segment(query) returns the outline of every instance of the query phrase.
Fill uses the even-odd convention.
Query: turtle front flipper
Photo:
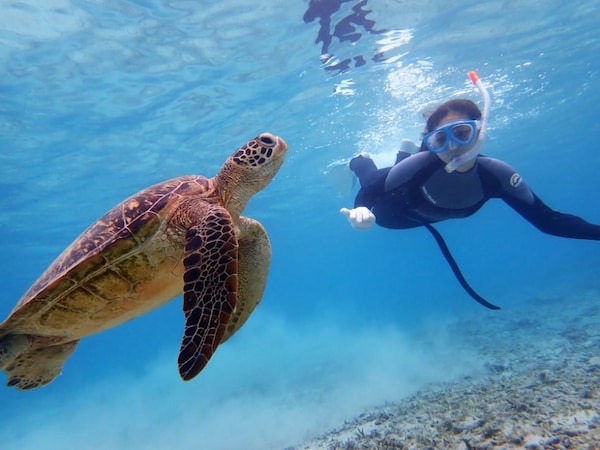
[[[184,271],[183,306],[186,323],[178,360],[179,370],[182,379],[189,380],[196,376],[206,365],[222,339],[228,322],[236,306],[238,281],[238,245],[233,222],[227,210],[213,205],[200,223],[188,229],[184,254]]]
[[[268,236],[263,226],[256,220],[245,217],[240,217],[240,233],[238,241],[239,245],[238,295],[236,307],[221,343],[225,341],[240,329],[260,302],[263,295],[267,280],[271,257],[271,248]]]
[[[74,340],[63,344],[49,346],[25,351],[16,356],[13,361],[3,368],[8,374],[7,385],[13,387],[23,390],[36,388],[47,384],[54,380],[61,372],[63,366],[66,360],[72,353],[78,344],[78,340]]]

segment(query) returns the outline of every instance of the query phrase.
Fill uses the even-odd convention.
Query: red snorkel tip
[[[474,84],[476,84],[479,79],[480,79],[478,73],[474,71],[469,71],[468,74],[469,77]]]
[[[485,87],[481,81],[479,76],[476,71],[469,71],[468,75],[470,79],[480,92],[483,98],[484,106],[481,118],[481,126],[479,134],[479,142],[482,142],[485,136],[487,125],[487,119],[489,115],[490,103],[490,97]],[[446,164],[445,169],[448,173],[453,172],[459,166],[467,161],[476,157],[480,153],[480,144],[474,146],[471,150],[459,156],[455,157]]]

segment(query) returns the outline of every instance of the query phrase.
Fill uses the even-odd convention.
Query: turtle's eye
[[[259,138],[262,143],[266,145],[272,145],[274,144],[274,140],[270,137],[265,135],[263,135]]]

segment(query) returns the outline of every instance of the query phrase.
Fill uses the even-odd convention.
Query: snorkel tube
[[[483,99],[484,104],[484,108],[482,114],[482,121],[480,135],[480,139],[484,138],[487,130],[487,121],[489,116],[490,104],[490,96],[487,90],[483,84],[478,74],[474,71],[469,71],[468,75],[471,80],[475,85],[478,89]]]
[[[481,126],[479,133],[478,141],[472,149],[465,153],[454,158],[446,164],[445,169],[448,173],[453,172],[457,167],[474,158],[479,154],[486,136],[487,122],[489,116],[490,104],[490,96],[476,71],[469,71],[468,75],[470,79],[477,88],[482,96],[484,104],[481,122]]]

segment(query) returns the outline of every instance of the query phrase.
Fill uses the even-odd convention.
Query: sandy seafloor
[[[540,298],[518,308],[511,307],[485,321],[462,319],[453,324],[456,335],[460,335],[485,357],[484,374],[476,377],[465,377],[456,383],[430,385],[404,401],[383,405],[349,418],[335,429],[302,445],[287,449],[455,449],[465,450],[504,449],[600,449],[600,292],[592,290],[567,298]]]

